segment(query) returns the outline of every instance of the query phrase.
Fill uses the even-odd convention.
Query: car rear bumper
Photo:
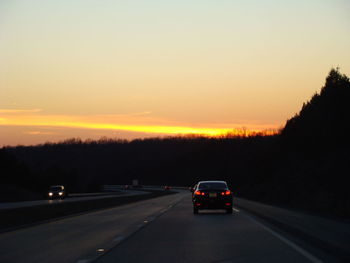
[[[193,204],[196,209],[228,209],[232,207],[232,199],[216,200],[201,200],[195,199],[194,201],[193,199]]]

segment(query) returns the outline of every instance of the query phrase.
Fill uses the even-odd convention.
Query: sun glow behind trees
[[[278,132],[276,129],[248,129],[244,127],[240,128],[228,128],[206,127],[199,127],[180,125],[154,125],[136,124],[132,125],[127,123],[123,124],[119,124],[111,122],[102,121],[98,122],[96,118],[64,116],[31,115],[33,114],[25,115],[10,114],[0,119],[0,125],[13,126],[47,127],[80,128],[84,129],[105,130],[118,130],[143,133],[149,133],[157,135],[196,135],[214,137],[229,137],[259,135],[272,135]],[[32,134],[43,134],[39,131],[29,133]],[[12,112],[9,110],[4,110],[1,112]]]

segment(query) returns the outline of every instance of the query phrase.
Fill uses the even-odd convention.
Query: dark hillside
[[[30,200],[34,200],[39,198],[42,196],[37,192],[40,192],[40,185],[37,184],[37,182],[33,181],[33,175],[29,169],[24,164],[19,162],[14,155],[9,153],[3,149],[0,149],[0,180],[1,186],[0,197],[0,201],[11,201]]]
[[[130,184],[133,179],[139,179],[142,184],[150,184],[193,185],[197,180],[222,178],[232,182],[238,191],[239,186],[251,181],[249,174],[257,174],[258,170],[260,176],[271,174],[269,164],[277,138],[273,136],[269,137],[256,136],[248,138],[225,138],[221,139],[197,137],[181,137],[175,138],[135,140],[130,142],[115,140],[104,140],[89,142],[83,142],[77,139],[55,144],[47,144],[39,146],[10,148],[6,150],[15,153],[18,158],[28,164],[34,174],[42,178],[49,184],[69,184],[69,188],[73,191],[94,191],[102,184]]]

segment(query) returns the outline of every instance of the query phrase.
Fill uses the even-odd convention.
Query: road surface
[[[33,262],[101,263],[118,262],[210,262],[306,262],[324,262],[318,256],[310,253],[269,228],[247,213],[234,209],[233,215],[225,214],[219,211],[204,211],[197,215],[192,214],[191,193],[183,191],[177,194],[157,198],[60,220],[36,226],[0,234],[0,263]]]

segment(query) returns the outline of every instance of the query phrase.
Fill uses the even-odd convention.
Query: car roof
[[[198,184],[203,183],[223,183],[227,184],[226,181],[213,180],[211,181],[199,181]]]

